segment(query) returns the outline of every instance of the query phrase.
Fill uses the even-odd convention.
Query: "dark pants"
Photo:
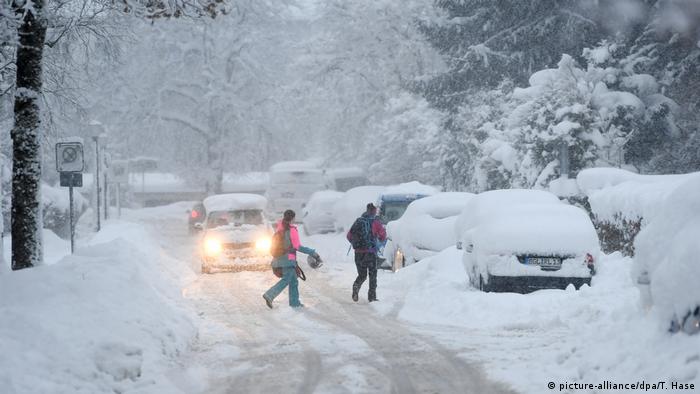
[[[369,274],[369,283],[368,300],[376,300],[377,274],[377,256],[373,253],[369,253],[355,252],[355,262],[358,274],[358,275],[353,285],[353,293],[358,294],[361,287]]]

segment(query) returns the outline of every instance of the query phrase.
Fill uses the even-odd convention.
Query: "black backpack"
[[[353,249],[366,249],[364,250],[374,247],[371,237],[371,224],[373,219],[363,218],[365,217],[361,217],[356,219],[349,231],[350,237],[350,241]]]
[[[271,240],[270,253],[273,258],[277,258],[283,256],[287,251],[285,236],[285,230],[277,230],[273,235]]]

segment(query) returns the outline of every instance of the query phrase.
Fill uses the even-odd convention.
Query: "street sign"
[[[67,172],[74,173],[76,172],[81,173],[84,169],[84,162],[83,145],[79,142],[60,142],[56,144],[56,159],[57,171],[61,173]]]
[[[82,187],[83,185],[82,173],[78,172],[60,172],[60,187]]]
[[[124,160],[113,160],[110,167],[111,177],[110,176],[112,183],[127,184],[129,180],[129,172],[128,161]]]

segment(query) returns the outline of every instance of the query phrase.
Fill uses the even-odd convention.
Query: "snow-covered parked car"
[[[409,204],[403,216],[399,219],[388,223],[387,228],[388,241],[384,251],[388,263],[394,271],[436,254],[448,247],[455,245],[456,239],[454,228],[456,220],[474,194],[459,192],[443,192],[417,200]]]
[[[306,234],[313,234],[334,232],[335,228],[333,212],[334,205],[343,197],[344,193],[341,192],[328,190],[329,191],[319,191],[314,193],[304,207],[302,217],[302,221]]]
[[[246,270],[265,269],[269,268],[270,257],[269,252],[272,230],[270,223],[265,219],[264,210],[267,205],[267,200],[260,195],[239,193],[210,196],[204,199],[203,204],[207,212],[201,240],[202,263],[201,268],[203,273],[210,273],[213,269],[237,271]]]
[[[546,288],[565,288],[572,283],[577,289],[584,284],[589,284],[595,272],[595,263],[600,253],[599,240],[589,216],[582,209],[563,203],[553,194],[536,190],[497,190],[479,194],[472,198],[457,221],[458,246],[464,250],[463,261],[471,283],[474,287],[483,291],[508,291],[525,293]]]
[[[431,186],[423,184],[419,182],[414,181],[390,186],[384,189],[378,199],[379,219],[385,225],[401,218],[410,204],[417,200],[439,193],[439,190]],[[387,269],[393,269],[392,263],[393,259],[393,247],[389,241],[386,246],[382,248],[378,256],[379,260],[380,268]]]
[[[369,203],[376,203],[386,186],[360,186],[349,190],[334,204],[333,211],[334,222],[336,231],[347,231],[358,217],[366,211],[366,205]]]
[[[400,219],[406,210],[409,204],[416,200],[436,194],[440,191],[435,188],[415,181],[391,186],[384,189],[378,200],[379,206],[379,218],[385,225],[392,221]]]
[[[633,269],[633,274],[640,286],[643,302],[658,316],[665,322],[670,322],[670,330],[675,332],[681,330],[689,334],[700,333],[700,241],[700,180],[700,173],[691,176],[677,187],[669,196],[659,211],[650,217],[645,218],[648,222],[635,239],[635,248],[636,254]]]

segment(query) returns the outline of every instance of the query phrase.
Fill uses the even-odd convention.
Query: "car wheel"
[[[489,292],[491,291],[490,286],[487,282],[486,284],[483,277],[480,273],[479,278],[479,290],[483,292]]]

